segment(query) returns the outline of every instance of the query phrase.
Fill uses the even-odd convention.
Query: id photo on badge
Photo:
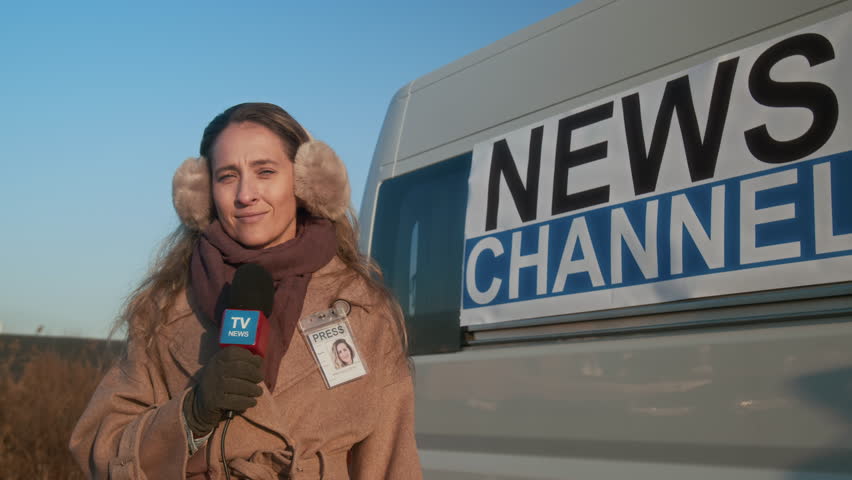
[[[329,388],[357,379],[367,373],[366,366],[360,355],[356,341],[351,331],[349,323],[345,318],[339,320],[325,323],[304,333],[314,352],[316,360],[322,372],[325,382]]]
[[[331,356],[334,360],[335,369],[338,370],[352,365],[356,359],[356,355],[354,350],[346,339],[340,338],[333,342],[331,349]]]

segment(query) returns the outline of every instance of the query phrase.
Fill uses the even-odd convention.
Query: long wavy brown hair
[[[189,285],[189,266],[193,249],[201,233],[182,224],[164,240],[147,275],[130,295],[124,305],[111,333],[111,337],[126,328],[127,339],[143,344],[149,354],[157,355],[153,347],[159,331],[170,319],[169,313],[178,297]],[[251,122],[266,127],[282,139],[288,157],[292,160],[301,144],[310,140],[309,134],[296,120],[280,107],[267,103],[244,103],[232,107],[215,117],[204,130],[200,147],[201,156],[210,159],[211,152],[217,138],[226,127],[235,123]],[[337,256],[348,268],[345,274],[360,277],[380,302],[390,306],[393,324],[401,342],[403,355],[407,355],[407,338],[402,311],[393,295],[382,283],[382,273],[377,264],[358,250],[358,223],[351,204],[342,218],[334,220],[337,242]],[[347,282],[342,278],[340,284],[342,288]],[[215,209],[211,208],[211,215],[215,217]]]

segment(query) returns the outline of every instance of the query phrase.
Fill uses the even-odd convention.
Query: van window
[[[461,336],[459,319],[465,215],[468,190],[468,179],[472,154],[469,153],[387,180],[380,187],[377,205],[371,253],[383,270],[386,283],[396,295],[404,312],[410,336],[410,351],[411,355],[455,351],[460,348]]]

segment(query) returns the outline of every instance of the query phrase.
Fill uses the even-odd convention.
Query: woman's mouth
[[[236,220],[240,223],[246,224],[257,223],[263,219],[267,212],[260,212],[256,213],[250,213],[242,214],[235,216]]]

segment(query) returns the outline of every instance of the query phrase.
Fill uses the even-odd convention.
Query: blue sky
[[[412,80],[572,5],[574,1],[537,0],[532,2],[471,0],[426,2],[295,2],[110,2],[16,3],[4,6],[0,24],[0,159],[4,171],[2,231],[0,238],[0,319],[4,333],[34,333],[41,324],[46,334],[104,337],[122,301],[143,275],[159,242],[178,225],[169,194],[172,172],[183,159],[196,154],[202,130],[209,120],[227,107],[245,101],[267,101],[281,105],[317,136],[334,146],[349,168],[355,206],[360,205],[366,173],[389,100],[400,87]]]

